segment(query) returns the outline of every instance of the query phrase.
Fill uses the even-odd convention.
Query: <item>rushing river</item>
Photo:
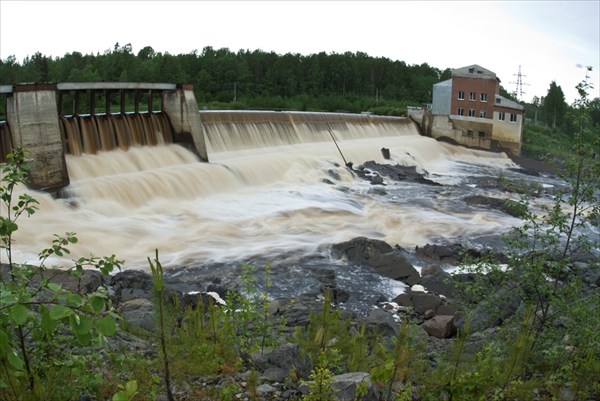
[[[66,157],[71,184],[65,191],[68,196],[59,199],[40,193],[33,194],[40,202],[40,210],[30,218],[21,218],[15,238],[16,257],[19,262],[36,262],[37,253],[51,242],[55,233],[75,232],[80,241],[71,247],[73,257],[114,254],[125,261],[124,267],[147,269],[147,257],[153,257],[156,248],[166,269],[176,271],[183,281],[235,280],[242,262],[271,262],[275,293],[300,293],[313,285],[316,279],[313,273],[323,266],[337,267],[337,284],[357,293],[371,291],[373,287],[390,296],[402,292],[403,284],[384,279],[368,271],[344,269],[339,262],[329,258],[327,245],[362,236],[382,240],[409,250],[430,243],[456,242],[496,245],[499,236],[520,221],[498,211],[466,204],[461,198],[475,194],[494,196],[494,189],[478,188],[477,181],[483,177],[516,176],[513,162],[503,154],[471,150],[442,143],[418,134],[413,124],[397,128],[361,128],[337,137],[337,142],[320,140],[266,146],[264,139],[225,140],[215,132],[207,135],[210,163],[199,162],[194,154],[182,147],[171,144]],[[359,177],[344,165],[344,159],[358,166],[366,161],[415,166],[430,179],[443,185],[435,186],[414,183],[386,181],[384,185],[373,185]],[[383,159],[382,147],[390,149],[390,160]],[[53,259],[52,263],[67,264],[65,260]]]

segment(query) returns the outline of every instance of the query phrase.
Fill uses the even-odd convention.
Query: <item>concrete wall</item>
[[[29,150],[28,158],[32,160],[29,178],[29,186],[34,189],[41,189],[51,191],[61,188],[69,184],[69,179],[64,156],[63,140],[60,132],[56,99],[56,86],[51,84],[40,84],[36,85],[14,85],[12,95],[7,96],[7,118],[12,135],[13,146]]]
[[[191,141],[197,154],[203,161],[208,162],[208,156],[206,146],[204,133],[196,100],[191,85],[181,85],[177,90],[173,91],[164,92],[163,99],[163,110],[169,118],[174,132],[176,142],[179,137],[191,137]],[[184,138],[180,140],[186,141]]]
[[[463,117],[434,115],[431,130],[431,136],[437,139],[444,138],[448,138],[457,143],[464,146],[489,150],[494,151],[509,151],[513,154],[518,156],[521,152],[521,136],[514,131],[519,127],[519,123],[499,122],[496,118],[493,120]],[[522,115],[518,115],[518,119],[522,120]]]
[[[452,84],[450,80],[448,80],[439,83],[433,86],[432,101],[432,113],[435,115],[451,115],[451,100]]]
[[[514,154],[518,156],[521,152],[522,135],[524,120],[524,115],[516,112],[515,110],[505,111],[505,120],[500,120],[498,111],[494,112],[493,138],[498,141],[501,146],[510,150]],[[510,121],[510,114],[516,115],[517,122]]]

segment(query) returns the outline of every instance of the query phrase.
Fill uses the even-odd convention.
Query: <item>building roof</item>
[[[498,79],[495,73],[480,66],[476,64],[452,70],[452,76],[469,77],[474,77],[488,79]]]
[[[503,107],[516,109],[520,110],[524,110],[524,106],[516,102],[497,94],[495,96],[495,105]]]
[[[452,81],[451,79],[447,79],[449,80],[442,81],[433,85],[434,86],[452,86]]]

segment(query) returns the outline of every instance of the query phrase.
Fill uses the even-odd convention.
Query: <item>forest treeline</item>
[[[291,54],[281,55],[260,50],[241,50],[234,52],[226,48],[217,49],[206,47],[199,51],[175,55],[158,52],[148,45],[134,55],[131,44],[117,45],[101,54],[82,54],[76,51],[54,58],[37,53],[19,62],[12,56],[0,61],[1,84],[32,82],[84,82],[95,81],[193,83],[196,98],[200,107],[245,109],[280,109],[361,112],[383,107],[389,109],[402,108],[408,104],[417,105],[431,102],[432,84],[450,78],[451,69],[440,70],[427,64],[411,65],[381,57],[373,57],[361,52],[337,54],[324,52],[309,55]]]
[[[426,63],[415,65],[382,57],[372,57],[363,52],[327,53],[323,52],[307,55],[287,53],[282,55],[260,50],[241,50],[234,52],[227,48],[215,49],[209,46],[186,54],[173,55],[156,51],[150,46],[144,47],[135,54],[131,44],[117,44],[100,54],[84,54],[74,51],[61,57],[49,57],[37,52],[20,62],[12,55],[0,61],[0,84],[44,82],[158,82],[192,84],[199,107],[209,109],[265,109],[274,110],[368,112],[387,115],[405,115],[407,106],[417,106],[431,102],[433,84],[451,78],[451,68],[441,70]],[[573,107],[567,104],[561,86],[551,81],[547,96],[536,97],[529,103],[524,103],[527,121],[566,133],[574,131]],[[600,101],[596,98],[591,104],[591,116],[595,123],[600,123]],[[0,121],[6,118],[6,105],[3,99],[0,103]],[[500,86],[500,94],[517,101],[516,97]]]

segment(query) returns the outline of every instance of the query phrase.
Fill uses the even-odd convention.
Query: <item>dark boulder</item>
[[[454,316],[450,315],[437,315],[431,319],[424,322],[421,326],[429,335],[438,338],[443,339],[453,337],[456,333],[456,329],[454,326]]]
[[[435,186],[442,186],[439,183],[425,178],[425,174],[418,173],[415,166],[407,166],[383,164],[376,163],[375,161],[367,161],[355,170],[361,178],[372,179],[373,176],[383,176],[395,181],[406,181]]]
[[[395,320],[392,314],[384,310],[379,308],[375,308],[369,313],[364,322],[367,330],[368,331],[377,335],[381,335],[385,337],[396,337],[399,332],[399,324]]]
[[[112,286],[115,297],[115,302],[118,303],[140,298],[151,300],[152,296],[153,283],[151,275],[141,270],[125,270],[114,275],[111,279],[110,285]]]
[[[298,377],[304,379],[308,378],[312,369],[312,365],[308,356],[303,353],[298,345],[292,344],[284,344],[265,354],[261,354],[253,355],[253,365],[258,371],[267,373],[267,375],[276,376],[282,375],[284,371],[289,378],[290,370],[294,370]]]
[[[370,267],[382,276],[402,281],[410,285],[418,283],[420,278],[418,271],[407,260],[400,250],[392,248],[390,245],[383,241],[362,237],[358,237],[348,241],[333,245],[331,249],[334,257],[341,258],[345,258],[350,264],[363,265]]]

